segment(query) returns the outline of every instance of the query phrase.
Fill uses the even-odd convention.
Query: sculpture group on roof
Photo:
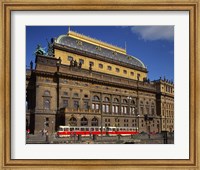
[[[70,62],[70,67],[81,68],[82,68],[82,62],[79,62],[79,63],[75,60],[72,59]]]
[[[40,55],[46,55],[46,50],[45,52],[44,48],[42,48],[40,44],[38,44],[35,52],[33,53],[37,55],[39,54]]]
[[[38,44],[34,53],[36,55],[52,56],[53,56],[54,52],[53,46],[54,40],[52,37],[50,43],[47,39],[48,47],[47,51],[45,51],[46,47],[43,48],[40,44]]]

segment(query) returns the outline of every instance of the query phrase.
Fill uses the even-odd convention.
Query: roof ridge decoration
[[[115,46],[105,42],[98,40],[94,38],[92,38],[88,36],[86,36],[82,34],[80,34],[76,32],[69,30],[67,34],[70,37],[84,41],[98,46],[114,51],[115,51],[122,54],[126,54],[126,49],[124,49],[120,47]]]

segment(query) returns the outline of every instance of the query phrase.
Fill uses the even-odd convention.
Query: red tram
[[[107,135],[111,136],[122,135],[120,136],[133,135],[138,134],[137,128],[135,127],[103,127],[101,133],[101,127],[77,127],[63,126],[59,126],[59,130],[57,132],[57,136],[60,137],[67,137],[73,135],[78,135],[85,136],[96,135],[100,136],[102,134],[103,136]]]

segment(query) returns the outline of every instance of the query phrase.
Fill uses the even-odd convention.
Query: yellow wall
[[[62,61],[61,63],[63,64],[70,65],[70,61],[68,61],[68,56],[70,56],[79,63],[79,59],[83,59],[84,61],[84,65],[83,63],[82,68],[87,69],[89,69],[89,62],[93,62],[94,64],[94,66],[92,68],[92,70],[100,72],[114,75],[123,77],[137,80],[137,74],[140,74],[140,81],[143,81],[143,78],[147,77],[147,73],[131,69],[121,66],[115,64],[111,64],[100,60],[93,59],[86,57],[78,55],[64,51],[63,51],[56,49],[55,50],[55,57],[58,58],[60,57]],[[99,64],[103,64],[103,69],[99,68]],[[108,70],[107,67],[107,66],[111,66],[112,68],[112,70]],[[119,68],[120,70],[120,72],[116,72],[115,68]],[[123,70],[127,70],[127,74],[125,74],[124,75]],[[131,72],[134,72],[134,76],[131,75]]]
[[[170,84],[165,84],[167,83],[159,85],[162,86],[160,88],[162,89],[160,90],[162,93],[173,94],[174,94],[174,87]],[[170,87],[171,89],[172,87],[172,92],[170,91],[171,92],[167,91],[166,90],[166,86]]]

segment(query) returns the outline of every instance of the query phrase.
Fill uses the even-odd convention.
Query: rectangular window
[[[95,108],[95,104],[92,104],[92,110],[96,109]]]
[[[88,101],[85,101],[84,104],[84,109],[87,110],[89,108]]]
[[[96,104],[96,110],[99,110],[99,104]]]
[[[102,111],[105,112],[105,105],[102,106]]]
[[[73,93],[75,94],[72,96],[77,97],[79,96],[78,93]]]
[[[121,113],[125,112],[124,111],[123,105],[121,108]]]
[[[112,106],[112,113],[115,113],[115,106]]]
[[[109,111],[109,105],[106,105],[106,113],[110,112]]]
[[[129,110],[130,114],[132,114],[132,110],[131,106]]]
[[[136,108],[132,107],[132,114],[135,114],[135,109]]]
[[[79,107],[79,102],[78,101],[74,101],[74,109],[78,109]]]
[[[134,76],[134,72],[131,72],[131,76]]]
[[[120,106],[115,106],[115,112],[118,113],[119,107]]]
[[[73,59],[73,57],[72,56],[68,56],[68,61],[72,61]]]
[[[83,59],[79,59],[79,63],[84,64],[84,60]]]
[[[68,100],[63,100],[63,107],[68,107]]]
[[[127,111],[127,107],[124,107],[124,112],[126,115]]]

